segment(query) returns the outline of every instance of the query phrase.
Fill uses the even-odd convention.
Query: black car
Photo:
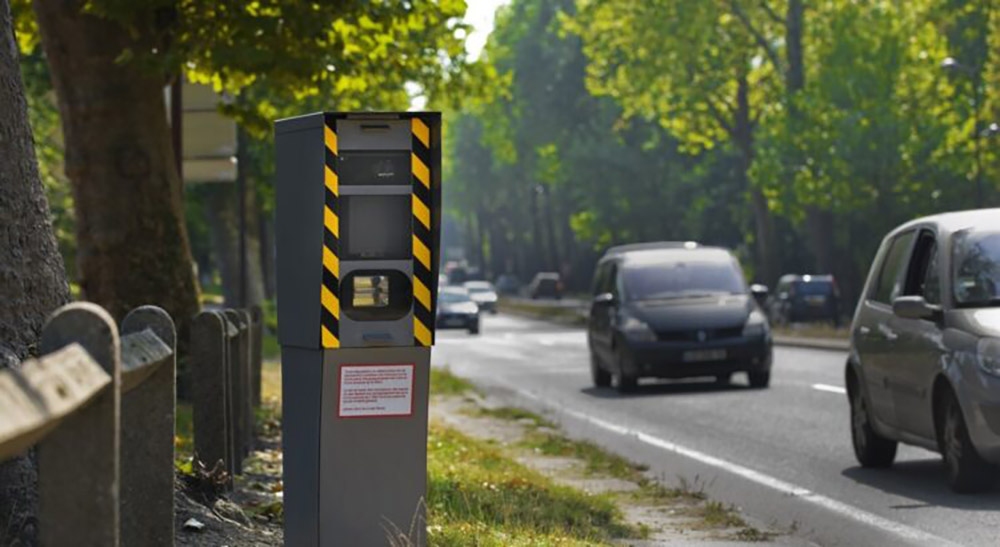
[[[471,299],[467,290],[460,287],[444,287],[439,290],[437,306],[436,326],[440,329],[454,328],[467,330],[471,334],[478,334],[480,330],[480,311],[478,305]]]
[[[588,334],[593,382],[598,387],[610,386],[613,380],[620,392],[634,388],[641,377],[671,378],[713,376],[719,383],[727,384],[734,372],[747,372],[750,386],[761,388],[768,386],[772,359],[772,342],[768,321],[747,288],[738,261],[725,249],[685,244],[662,243],[611,248],[598,263],[593,284],[593,301],[590,313]]]
[[[828,321],[839,327],[839,306],[840,294],[833,275],[801,275],[789,274],[781,277],[768,304],[769,317],[775,324],[787,324],[797,322]]]
[[[539,272],[533,279],[528,288],[528,296],[533,299],[549,298],[552,299],[560,299],[562,295],[563,285],[559,274],[555,272]]]

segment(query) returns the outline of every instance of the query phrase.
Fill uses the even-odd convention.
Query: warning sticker
[[[403,364],[383,365],[344,365],[340,366],[339,391],[339,417],[346,418],[369,417],[408,416],[412,414],[414,375],[414,364]]]

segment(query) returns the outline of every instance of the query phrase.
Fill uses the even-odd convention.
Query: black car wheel
[[[611,384],[612,378],[610,373],[601,367],[598,356],[591,349],[590,358],[590,366],[593,383],[595,387],[609,387]]]
[[[473,324],[469,326],[468,331],[469,335],[478,335],[480,332],[480,321],[477,319]]]
[[[865,399],[859,388],[855,387],[849,391],[852,442],[857,460],[863,467],[878,468],[885,468],[892,465],[897,451],[897,443],[881,436],[872,428]]]
[[[764,371],[756,372],[752,371],[747,373],[749,384],[752,388],[767,388],[770,380],[770,371]]]
[[[972,443],[958,402],[954,394],[948,393],[943,400],[940,439],[940,447],[943,457],[950,487],[957,493],[973,493],[987,491],[995,485],[998,471],[980,456]]]
[[[621,345],[617,345],[615,352],[616,368],[615,380],[617,390],[622,393],[626,393],[634,391],[637,386],[637,378],[630,373],[628,369],[627,362],[628,356],[626,350]]]

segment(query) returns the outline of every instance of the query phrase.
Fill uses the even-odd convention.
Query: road
[[[669,485],[681,479],[699,484],[712,498],[739,506],[750,517],[822,545],[1000,545],[1000,493],[960,497],[947,489],[939,456],[921,449],[901,446],[896,466],[889,470],[868,470],[858,467],[852,452],[848,427],[848,408],[842,378],[845,353],[835,351],[777,347],[770,389],[750,390],[741,374],[735,377],[733,386],[720,388],[709,382],[643,382],[635,394],[621,395],[610,389],[595,389],[590,382],[585,332],[581,329],[505,315],[484,317],[482,335],[470,336],[461,331],[439,331],[432,361],[515,403],[541,412],[561,423],[570,435],[594,441],[646,466]]]

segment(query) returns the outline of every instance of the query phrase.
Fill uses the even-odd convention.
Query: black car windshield
[[[624,289],[627,298],[631,300],[649,300],[724,293],[729,294],[744,294],[746,290],[741,272],[733,263],[717,261],[678,261],[673,262],[627,264],[623,272]]]
[[[961,307],[1000,306],[1000,232],[992,231],[962,230],[954,235],[953,244],[953,285],[956,304]]]
[[[806,295],[829,295],[833,293],[833,286],[831,282],[815,281],[807,282],[803,281],[794,283],[794,290],[797,294]]]
[[[439,300],[444,303],[457,303],[469,301],[470,299],[467,294],[451,291],[443,291],[439,293]]]

